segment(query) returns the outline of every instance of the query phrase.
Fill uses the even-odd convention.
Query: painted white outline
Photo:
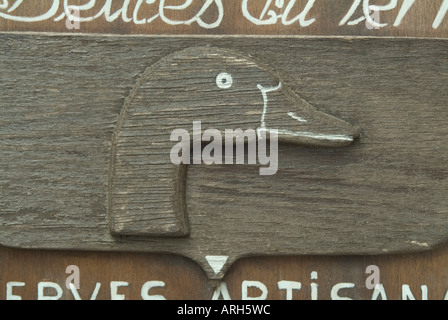
[[[215,274],[219,274],[229,258],[229,256],[207,256],[205,257],[208,263],[215,273]]]
[[[296,115],[294,112],[289,112],[287,113],[288,115],[289,116],[295,120],[297,120],[297,121],[305,123],[308,122],[308,121],[301,117]]]
[[[260,128],[266,128],[265,122],[265,118],[267,111],[268,104],[268,100],[267,93],[276,91],[282,88],[282,84],[281,82],[275,87],[265,87],[260,84],[257,85],[258,88],[261,92],[263,97],[264,103],[262,115],[261,120],[261,124]]]
[[[216,85],[221,89],[228,89],[232,87],[233,83],[233,79],[231,75],[231,74],[224,72],[222,73],[220,73],[216,78]]]
[[[344,141],[353,142],[354,140],[351,136],[345,135],[333,135],[319,134],[315,134],[311,132],[300,131],[280,130],[276,130],[276,132],[280,135],[285,135],[310,138],[318,140],[335,141]],[[270,132],[270,131],[275,129],[264,128],[260,128],[256,130],[258,134],[262,131]]]
[[[354,138],[348,135],[334,135],[318,134],[310,132],[301,131],[279,130],[275,129],[275,131],[280,135],[284,135],[309,138],[317,140],[330,141],[334,141],[353,142]],[[263,110],[261,118],[261,124],[259,128],[257,128],[257,134],[260,140],[262,137],[260,132],[264,131],[266,132],[270,132],[274,129],[267,128],[265,123],[265,119],[268,108],[268,98],[267,93],[277,91],[283,87],[281,81],[278,86],[272,87],[265,87],[260,84],[256,85],[262,94],[264,102]]]

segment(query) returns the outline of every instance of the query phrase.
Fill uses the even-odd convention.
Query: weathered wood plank
[[[96,250],[124,250],[178,253],[192,258],[203,266],[210,278],[220,278],[234,260],[244,255],[315,254],[371,254],[426,250],[447,240],[447,144],[447,42],[443,40],[320,38],[296,38],[280,39],[256,38],[115,37],[1,34],[0,63],[2,72],[0,78],[0,173],[1,197],[0,202],[1,244],[18,247]],[[186,204],[191,230],[190,237],[175,239],[115,237],[110,234],[107,215],[109,170],[112,137],[125,99],[144,71],[163,57],[178,50],[206,44],[241,52],[260,61],[281,76],[285,84],[319,110],[345,121],[360,129],[361,137],[351,146],[336,149],[300,147],[290,144],[279,144],[279,169],[276,175],[268,177],[259,176],[259,166],[188,165],[186,184]],[[216,275],[204,258],[209,255],[231,256],[221,272]],[[172,117],[188,118],[188,112],[181,110]],[[223,123],[231,122],[232,118],[223,115]]]
[[[124,34],[216,34],[287,35],[326,35],[420,37],[446,37],[448,29],[447,16],[448,3],[444,0],[361,1],[357,0],[291,0],[283,1],[261,0],[245,0],[183,1],[151,1],[133,0],[121,1],[89,0],[88,4],[80,0],[75,1],[49,0],[29,0],[25,1],[4,1],[0,6],[0,31],[22,31]]]
[[[341,147],[352,144],[360,133],[346,122],[318,111],[290,90],[275,71],[267,69],[263,64],[232,50],[205,46],[193,46],[164,57],[146,70],[126,99],[113,135],[108,189],[110,227],[113,235],[146,236],[188,236],[190,231],[185,192],[187,164],[229,164],[227,158],[231,158],[231,163],[236,164],[233,148],[240,141],[240,148],[250,149],[244,146],[244,138],[253,147],[254,159],[250,164],[256,164],[257,148],[262,148],[257,136],[269,138],[271,129],[277,130],[275,139],[281,142],[304,146]],[[260,169],[260,175],[273,174],[277,171],[278,159],[271,159],[268,168]],[[208,134],[207,142],[214,141],[202,151],[201,144],[205,140],[201,137]],[[271,146],[270,158],[275,156]],[[239,139],[234,129],[240,130]],[[228,146],[232,149],[232,155],[227,151]],[[232,136],[225,131],[232,130]],[[271,137],[269,145],[275,140]],[[212,128],[215,132],[205,130]],[[175,143],[178,147],[172,150]]]

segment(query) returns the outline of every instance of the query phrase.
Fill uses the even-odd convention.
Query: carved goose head
[[[170,152],[173,144],[170,138],[172,131],[180,128],[191,130],[193,121],[201,121],[203,130],[214,128],[223,132],[227,129],[256,130],[260,135],[263,131],[278,130],[279,140],[297,144],[330,147],[346,146],[356,139],[358,132],[347,122],[318,111],[288,88],[278,75],[260,62],[231,50],[206,46],[192,47],[170,54],[146,69],[126,100],[115,129],[112,143],[109,185],[109,212],[111,232],[116,235],[128,235],[178,237],[188,236],[190,232],[188,215],[186,211],[185,189],[186,165],[174,165],[170,160]]]
[[[189,121],[201,121],[207,126],[221,130],[233,128],[250,129],[260,131],[278,130],[279,140],[304,145],[336,147],[349,145],[359,136],[359,132],[347,122],[317,110],[291,90],[278,75],[265,64],[231,50],[206,46],[202,47],[191,47],[167,56],[152,67],[150,83],[155,87],[157,96],[165,98],[160,103],[166,111],[181,107],[191,111],[183,116]],[[179,123],[179,118],[172,121]]]

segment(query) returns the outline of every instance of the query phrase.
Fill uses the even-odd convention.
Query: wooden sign
[[[0,30],[36,31],[82,33],[145,34],[170,34],[174,35],[191,34],[283,35],[320,35],[434,37],[445,37],[448,30],[447,18],[448,8],[448,0],[302,0],[156,0],[152,1],[134,0],[33,0],[1,0],[0,5]]]
[[[220,280],[233,262],[244,256],[287,255],[385,254],[429,250],[446,241],[447,201],[446,138],[448,134],[446,99],[447,81],[446,40],[353,38],[175,37],[82,36],[2,33],[0,89],[1,190],[0,215],[0,242],[7,246],[25,248],[175,253],[193,259],[205,270],[209,279]],[[246,150],[238,154],[238,138]],[[228,146],[226,133],[233,133]]]

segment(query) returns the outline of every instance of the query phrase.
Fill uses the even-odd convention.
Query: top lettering
[[[21,22],[36,22],[50,20],[57,22],[63,20],[79,23],[84,22],[90,22],[101,18],[111,23],[119,19],[124,22],[139,25],[152,23],[154,21],[159,20],[168,25],[196,25],[205,29],[214,29],[220,27],[225,17],[225,10],[223,0],[185,0],[182,4],[174,5],[172,0],[124,0],[119,2],[115,0],[88,0],[84,5],[72,5],[70,0],[56,0],[48,1],[48,6],[42,6],[42,11],[32,16],[24,16],[18,13],[23,12],[22,8],[30,3],[22,0],[0,0],[0,19]],[[316,23],[317,19],[325,19],[324,15],[318,15],[316,5],[320,0],[310,0],[306,1],[288,0],[241,0],[241,18],[256,26],[277,25],[289,26],[295,24],[304,28]],[[364,22],[369,29],[378,29],[390,26],[398,27],[412,8],[416,0],[403,0],[400,7],[398,0],[390,0],[386,5],[373,5],[371,0],[353,0],[350,7],[344,8],[336,12],[345,12],[345,15],[340,17],[339,26],[352,26]],[[440,0],[440,7],[432,23],[432,29],[438,29],[446,19],[448,8],[448,0]],[[381,13],[399,9],[393,24],[381,23]],[[204,15],[211,12],[212,21],[204,19]],[[153,12],[150,16],[144,16],[143,12]],[[117,9],[116,4],[120,3],[121,7]],[[198,6],[196,1],[200,1],[202,5]],[[182,19],[178,16],[187,16]],[[346,6],[345,2],[340,6]]]

